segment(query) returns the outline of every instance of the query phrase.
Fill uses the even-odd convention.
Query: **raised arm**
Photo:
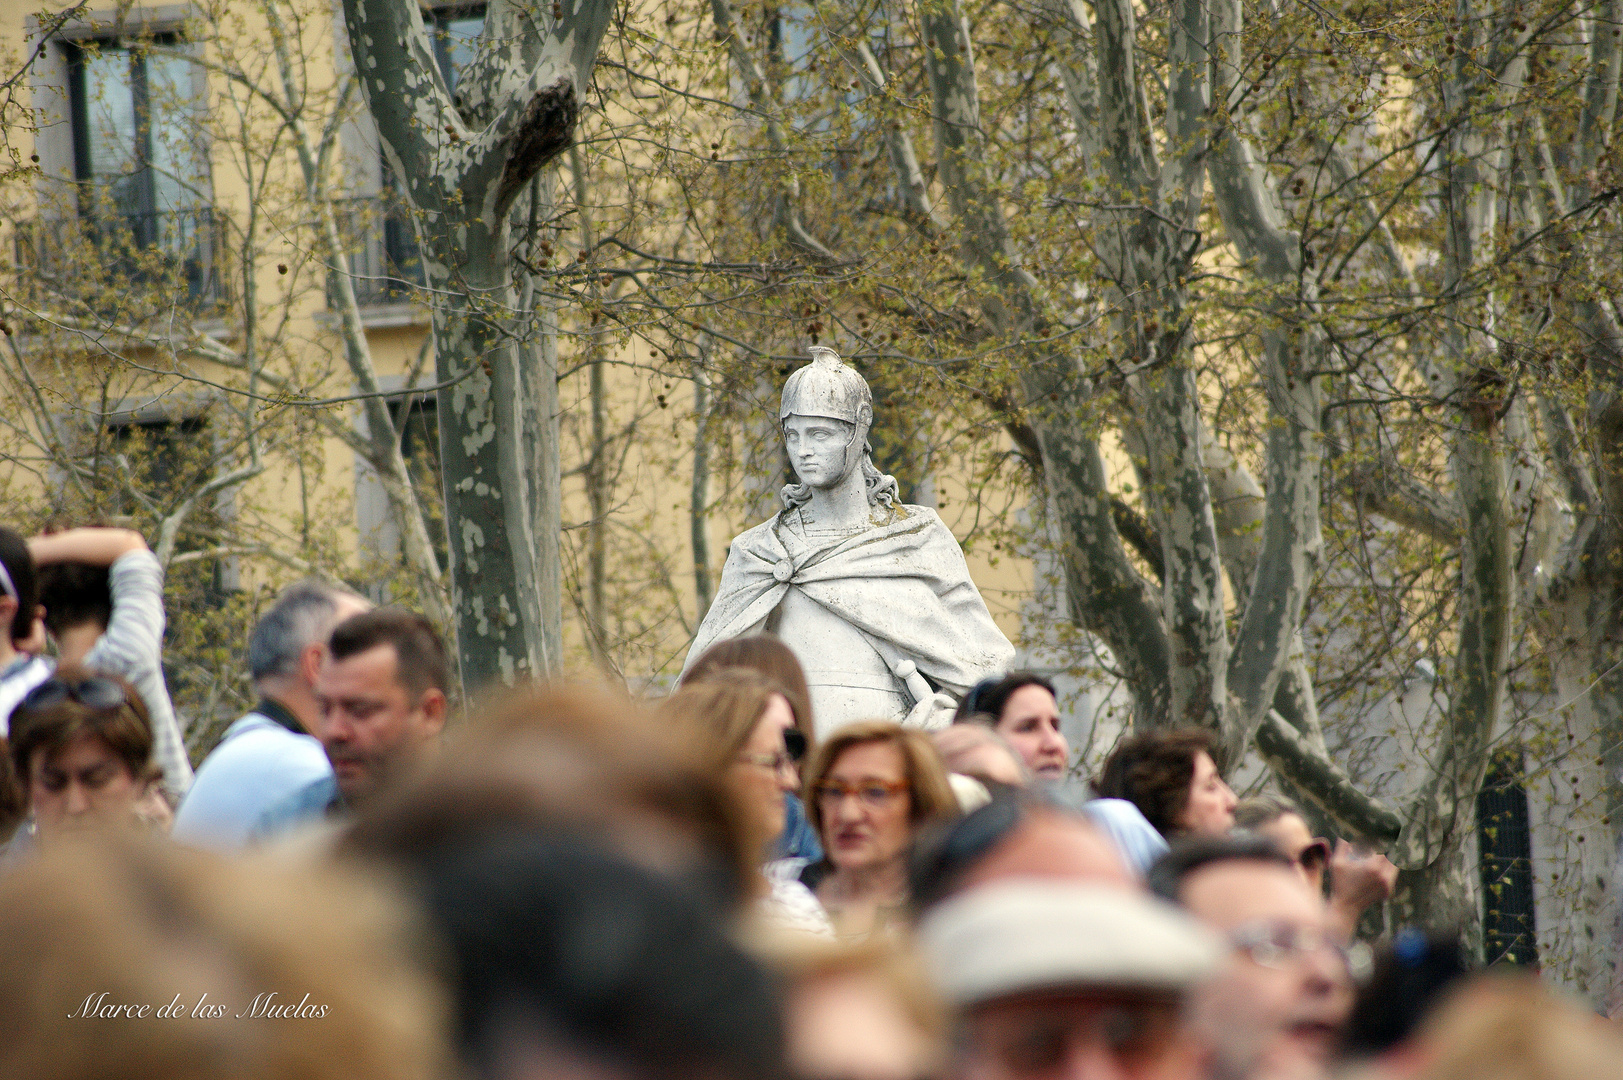
[[[75,563],[96,566],[110,566],[123,555],[133,551],[146,549],[147,545],[141,534],[133,530],[114,528],[86,527],[33,537],[27,543],[36,565]]]

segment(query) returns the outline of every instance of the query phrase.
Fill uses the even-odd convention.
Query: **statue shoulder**
[[[769,557],[775,561],[783,544],[776,538],[775,529],[780,516],[774,516],[735,535],[730,543],[727,558],[729,562],[740,559]]]

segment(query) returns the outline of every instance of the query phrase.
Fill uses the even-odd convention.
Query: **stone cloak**
[[[805,550],[793,554],[778,533],[789,510],[742,533],[733,540],[715,598],[700,627],[684,665],[683,674],[713,643],[760,631],[791,587],[860,630],[890,666],[909,658],[934,686],[961,697],[976,681],[1008,671],[1016,649],[995,624],[970,574],[959,543],[932,508],[900,505],[895,520],[849,535],[809,541]]]

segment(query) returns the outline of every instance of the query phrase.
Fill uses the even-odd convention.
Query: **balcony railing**
[[[112,315],[134,308],[180,304],[202,314],[228,301],[227,280],[221,265],[225,249],[223,230],[210,207],[196,210],[44,217],[18,223],[14,236],[19,291],[32,303],[47,308],[60,301],[76,301],[96,311]]]
[[[340,234],[350,243],[349,256],[351,277],[358,304],[365,308],[419,301],[426,279],[410,213],[397,196],[381,195],[343,200],[336,205]],[[336,297],[329,296],[329,305],[336,305]]]

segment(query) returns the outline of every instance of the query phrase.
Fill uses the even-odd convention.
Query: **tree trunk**
[[[416,4],[407,0],[345,0],[344,10],[355,65],[387,158],[413,210],[434,308],[439,404],[440,431],[458,654],[465,689],[539,676],[558,667],[561,613],[559,590],[555,347],[546,334],[528,346],[515,331],[517,300],[510,267],[509,209],[545,164],[569,148],[577,113],[612,7],[606,0],[557,4],[551,19],[501,0],[489,5],[479,58],[463,74],[456,103],[443,83]]]

